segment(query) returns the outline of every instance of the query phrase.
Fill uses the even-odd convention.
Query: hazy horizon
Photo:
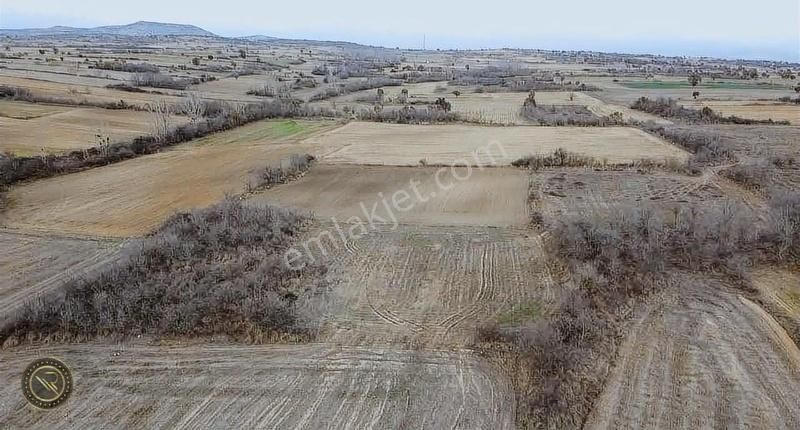
[[[258,34],[284,38],[345,41],[394,48],[423,48],[442,49],[523,48],[533,49],[584,50],[680,56],[699,56],[800,62],[800,7],[795,0],[767,0],[757,9],[746,3],[716,0],[700,4],[687,0],[673,0],[669,8],[655,11],[631,0],[615,0],[601,4],[589,3],[564,9],[552,3],[507,3],[492,9],[461,5],[431,4],[415,0],[410,0],[401,8],[385,13],[368,3],[359,1],[340,1],[335,4],[315,1],[304,2],[302,13],[287,4],[265,5],[246,0],[230,0],[223,11],[216,5],[193,2],[172,2],[167,4],[146,0],[131,4],[111,6],[97,0],[65,4],[52,0],[33,0],[22,2],[2,0],[0,4],[0,28],[43,28],[60,25],[78,27],[127,24],[138,21],[153,21],[196,25],[221,36],[236,37]]]

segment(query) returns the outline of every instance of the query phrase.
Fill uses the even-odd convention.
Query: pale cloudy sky
[[[262,34],[281,37],[340,40],[393,47],[421,48],[424,34],[429,48],[463,48],[508,47],[557,49],[576,49],[753,58],[779,59],[800,62],[800,0],[761,0],[756,2],[736,0],[674,0],[656,3],[639,0],[544,1],[520,0],[472,3],[461,1],[407,0],[399,1],[320,0],[283,1],[279,2],[248,0],[200,1],[139,0],[118,2],[103,0],[0,0],[0,28],[46,27],[56,25],[89,26],[123,24],[141,20],[194,24],[224,36]]]

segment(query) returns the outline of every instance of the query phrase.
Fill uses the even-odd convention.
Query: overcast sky
[[[142,0],[115,2],[104,0],[0,0],[0,28],[48,27],[55,25],[92,26],[129,23],[140,20],[193,24],[224,36],[240,36],[258,34],[283,37],[349,41],[391,47],[420,48],[425,34],[427,48],[470,48],[509,47],[559,49],[580,49],[751,58],[761,58],[800,61],[800,0],[674,0],[656,3],[639,0],[534,1],[530,0],[488,1],[470,4],[463,1],[407,0],[402,1],[312,0],[286,1],[226,0],[222,1]]]

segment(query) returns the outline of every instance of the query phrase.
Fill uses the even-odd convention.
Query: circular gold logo
[[[54,358],[42,358],[34,361],[27,367],[23,375],[22,382],[22,390],[28,402],[37,407],[45,409],[53,408],[63,403],[70,395],[73,387],[73,383],[71,373],[64,363]]]

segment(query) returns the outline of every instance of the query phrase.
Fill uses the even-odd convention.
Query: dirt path
[[[117,428],[152,428],[195,429],[199,428],[364,429],[480,428],[512,429],[514,421],[513,395],[502,377],[468,352],[415,351],[338,347],[317,344],[280,346],[190,345],[167,347],[129,345],[123,348],[112,345],[85,344],[0,352],[1,361],[11,364],[0,369],[0,379],[13,382],[0,387],[0,428],[104,428],[112,424]],[[20,393],[17,381],[25,366],[37,356],[58,356],[69,364],[74,375],[76,390],[66,404],[52,411],[37,410],[27,404]]]
[[[800,364],[797,360],[798,350],[775,320],[754,303],[730,291],[715,281],[686,278],[679,281],[679,294],[668,293],[647,309],[629,330],[605,390],[586,426],[590,429],[668,429],[727,428],[792,429],[800,427],[800,416],[796,408],[800,401]]]

